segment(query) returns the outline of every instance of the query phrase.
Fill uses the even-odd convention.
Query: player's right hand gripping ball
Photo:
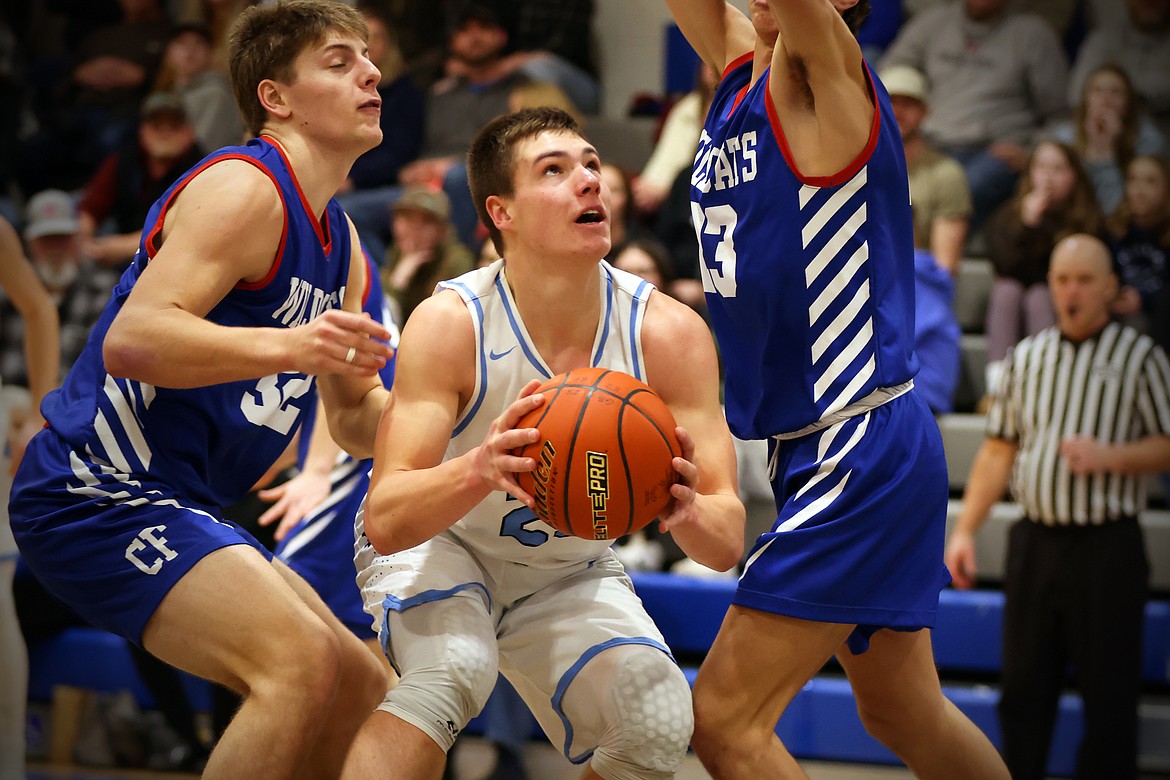
[[[543,521],[561,532],[588,539],[612,540],[642,528],[661,514],[670,499],[670,487],[677,479],[671,460],[682,452],[674,432],[676,424],[667,406],[649,386],[626,373],[600,368],[582,368],[553,377],[537,389],[547,397],[547,402],[521,419],[516,428],[538,428],[540,438],[516,453],[536,460],[536,470],[517,474],[519,486],[536,499],[535,512]]]

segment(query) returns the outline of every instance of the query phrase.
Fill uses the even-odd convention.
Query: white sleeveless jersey
[[[463,298],[472,317],[478,346],[474,391],[453,432],[445,459],[456,458],[481,444],[494,418],[518,397],[520,391],[531,379],[550,379],[554,373],[537,352],[508,287],[503,259],[490,266],[439,284],[439,288],[454,290]],[[567,563],[594,560],[612,543],[560,535],[507,493],[498,490],[489,495],[451,528],[452,535],[478,555],[520,562],[539,568],[555,568]],[[646,381],[641,342],[641,327],[653,284],[601,262],[599,291],[602,313],[594,340],[590,365],[624,372]]]

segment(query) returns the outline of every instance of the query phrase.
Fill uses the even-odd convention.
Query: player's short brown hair
[[[502,256],[504,252],[502,235],[487,212],[486,201],[491,195],[512,196],[515,188],[516,146],[522,141],[544,132],[561,132],[572,133],[583,137],[579,125],[570,114],[563,110],[547,106],[520,110],[494,119],[480,130],[473,141],[468,156],[468,173],[469,185],[478,215],[486,227],[497,251]]]
[[[276,3],[252,6],[244,10],[233,24],[229,37],[229,61],[233,93],[247,129],[256,136],[269,116],[256,94],[258,85],[266,78],[290,84],[294,76],[293,66],[296,59],[306,48],[321,43],[330,31],[338,30],[366,40],[368,35],[364,17],[352,7],[330,0],[280,0]]]

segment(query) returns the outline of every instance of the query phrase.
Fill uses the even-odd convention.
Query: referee
[[[971,588],[976,572],[974,535],[1009,485],[1026,514],[1010,531],[1006,572],[1002,691],[999,707],[1004,757],[1014,780],[1039,780],[1044,777],[1051,734],[1067,666],[1071,663],[1084,704],[1085,726],[1077,778],[1136,778],[1137,711],[1141,685],[1142,623],[1148,585],[1148,566],[1137,516],[1147,505],[1143,474],[1170,470],[1170,365],[1164,352],[1148,337],[1110,320],[1110,305],[1119,290],[1107,248],[1097,238],[1081,234],[1063,239],[1053,251],[1048,277],[1058,324],[1022,341],[1010,352],[988,420],[988,436],[978,453],[964,493],[961,512],[945,554],[956,588]]]

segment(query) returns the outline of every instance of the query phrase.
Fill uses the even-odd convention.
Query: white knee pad
[[[693,728],[693,715],[690,688],[682,672],[666,653],[652,646],[640,644],[626,644],[607,649],[587,664],[578,680],[568,688],[563,704],[565,711],[575,713],[569,718],[576,726],[575,714],[594,706],[599,738],[591,761],[592,768],[606,780],[662,780],[673,777],[685,756]]]
[[[498,657],[495,635],[488,624],[476,619],[471,605],[446,600],[437,603],[422,605],[387,615],[392,660],[401,677],[378,708],[411,723],[428,735],[445,751],[449,750],[458,734],[474,716],[482,710],[496,683],[498,674]]]

